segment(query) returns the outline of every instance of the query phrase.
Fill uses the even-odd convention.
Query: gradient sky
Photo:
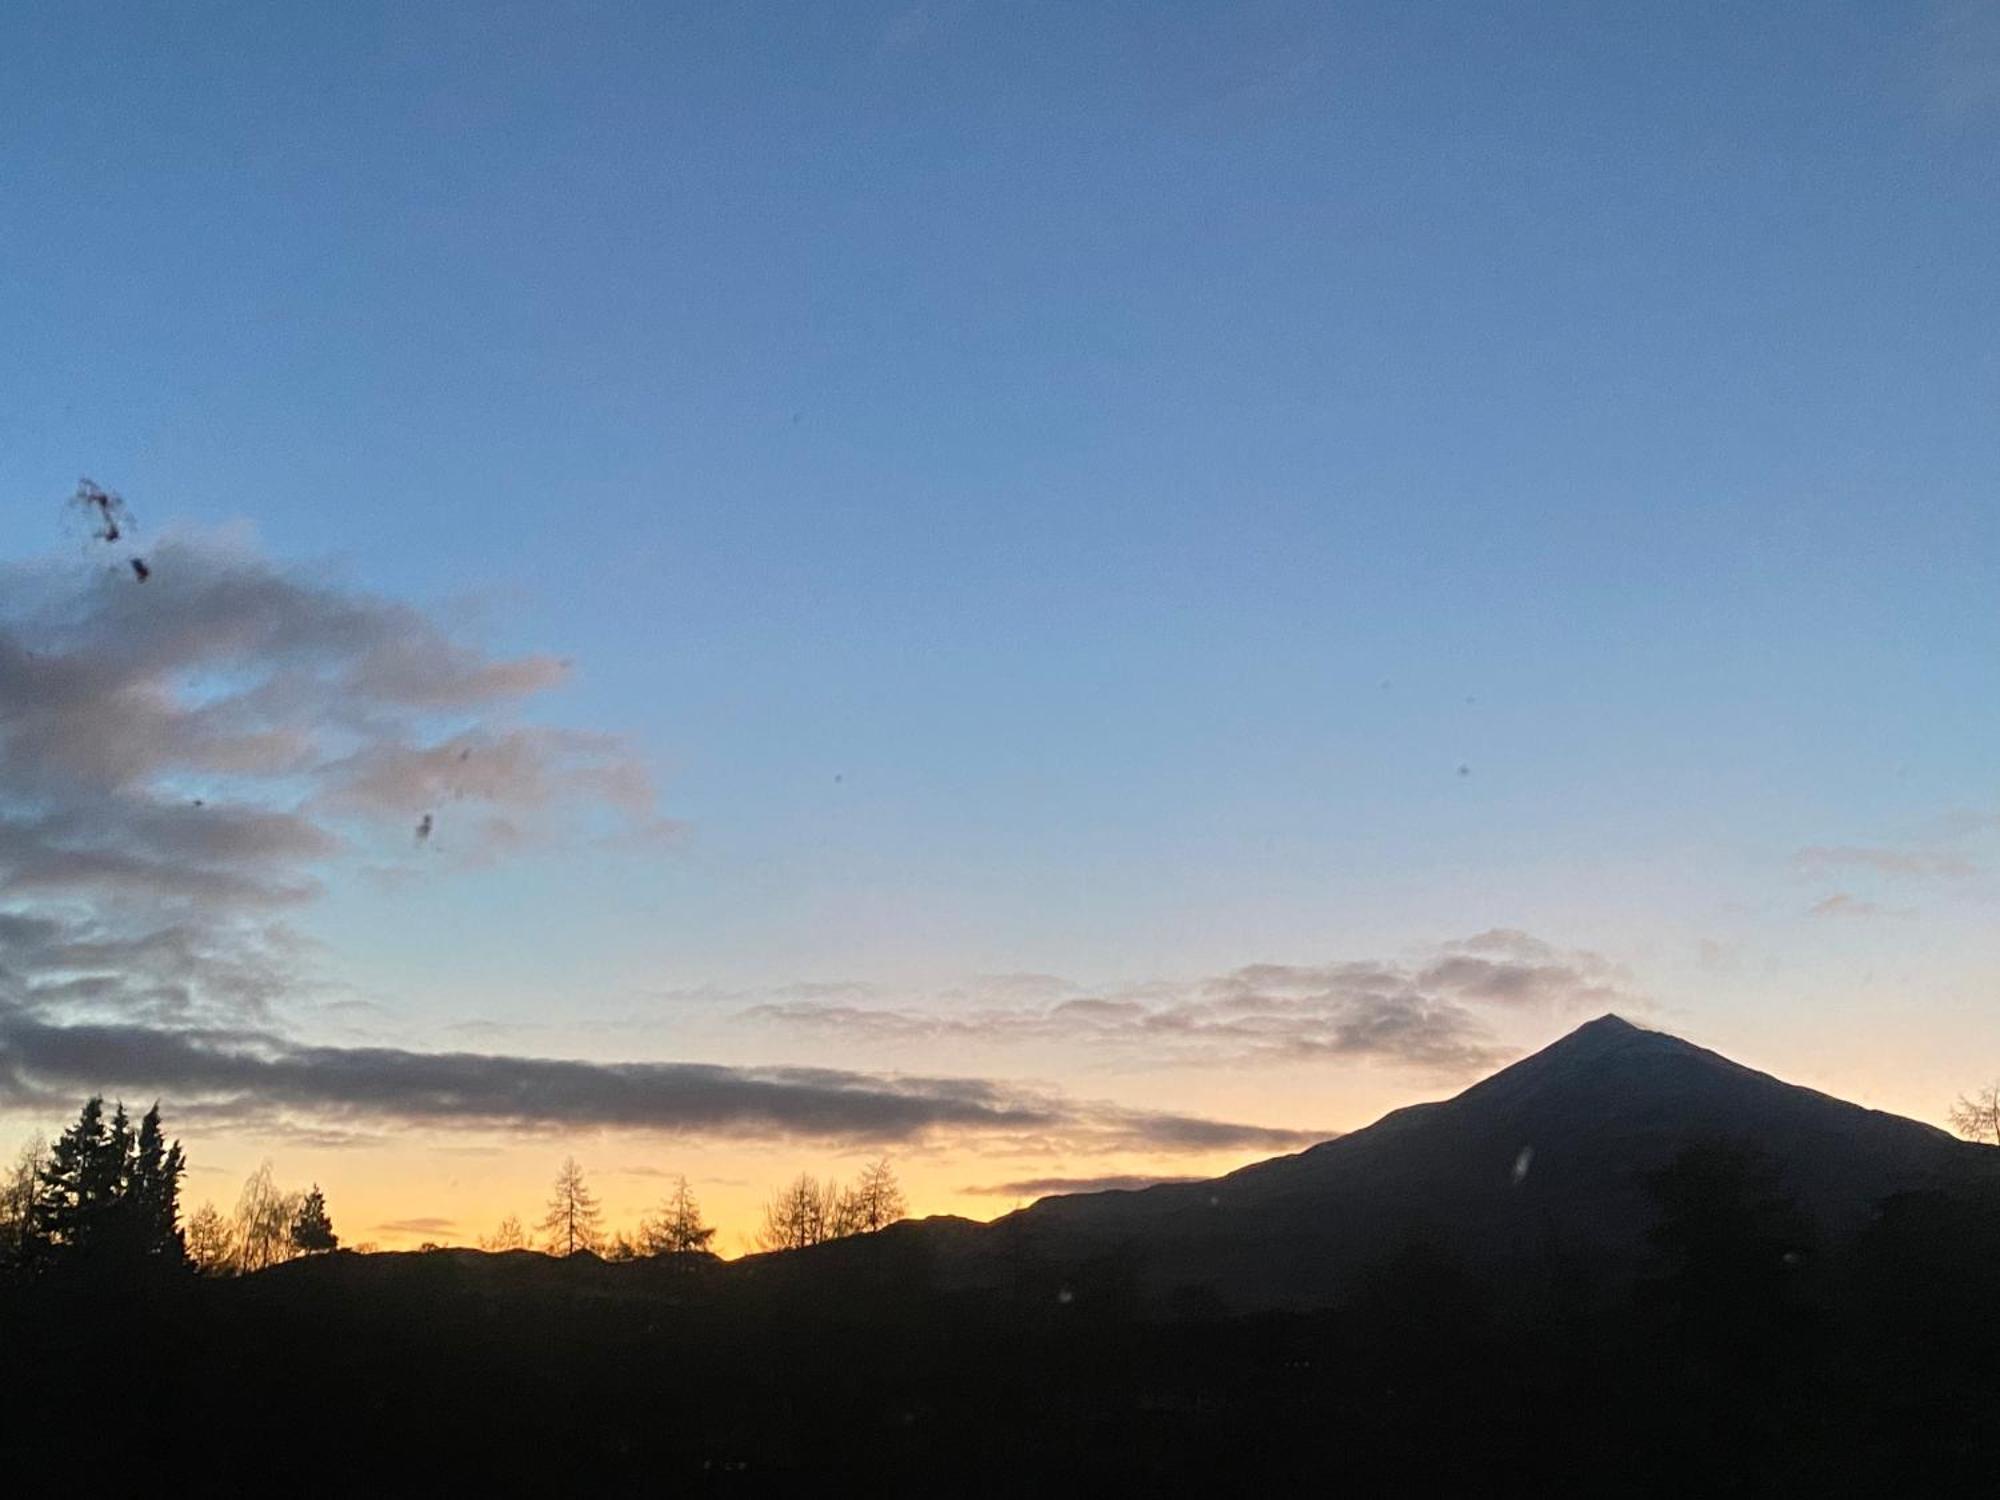
[[[997,1212],[1044,1179],[1211,1172],[1281,1149],[1276,1138],[1176,1138],[1168,1115],[1315,1134],[1441,1093],[1611,1008],[1799,1081],[1927,1119],[1999,1069],[2000,173],[2000,4],[938,4],[44,5],[9,16],[0,39],[0,514],[15,644],[75,664],[64,629],[150,631],[143,605],[195,619],[188,576],[295,589],[301,621],[423,619],[438,662],[515,663],[480,690],[381,691],[388,745],[531,743],[557,794],[510,783],[416,844],[417,789],[362,795],[328,759],[214,795],[335,832],[282,856],[318,883],[283,918],[304,939],[257,996],[170,1013],[122,980],[82,1009],[0,995],[43,1030],[96,1025],[56,1062],[0,1051],[0,1136],[62,1123],[48,1101],[98,1086],[182,1108],[200,1202],[271,1155],[283,1181],[319,1177],[350,1240],[470,1239],[505,1211],[532,1218],[556,1161],[574,1151],[628,1222],[668,1171],[686,1171],[736,1240],[771,1183],[890,1151],[920,1211]],[[530,1059],[839,1069],[835,1089],[1060,1100],[1033,1129],[618,1121],[541,1108],[542,1074],[516,1080],[518,1113],[439,1123],[396,1104],[147,1070],[109,1031],[214,1032],[229,1024],[296,1046]],[[66,839],[158,851],[150,808],[191,798],[187,765],[57,787],[16,753],[1,766],[0,811]],[[0,847],[0,913],[138,933],[178,920],[242,937],[246,908],[178,893],[31,881]],[[137,586],[62,504],[83,474],[125,495],[142,549],[185,564]],[[189,649],[157,666],[192,704],[268,667]],[[334,695],[292,707],[315,732],[353,708]]]

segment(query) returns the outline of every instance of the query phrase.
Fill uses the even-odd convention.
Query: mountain
[[[1366,1129],[1208,1181],[1044,1199],[971,1235],[963,1225],[938,1225],[938,1244],[960,1280],[989,1281],[1005,1263],[1067,1264],[1121,1257],[1151,1291],[1205,1286],[1234,1306],[1309,1304],[1338,1298],[1358,1269],[1415,1241],[1429,1242],[1470,1263],[1547,1262],[1552,1252],[1614,1274],[1638,1264],[1654,1214],[1642,1177],[1697,1142],[1731,1141],[1760,1151],[1830,1244],[1864,1226],[1879,1201],[1895,1192],[1994,1177],[1997,1151],[1964,1143],[1933,1127],[1782,1082],[1682,1040],[1607,1014],[1446,1101],[1398,1109]]]

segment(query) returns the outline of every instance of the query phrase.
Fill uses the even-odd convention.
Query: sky
[[[685,1173],[737,1252],[775,1184],[889,1155],[917,1211],[991,1216],[1061,1184],[1215,1173],[1441,1096],[1608,1009],[1829,1092],[1930,1120],[1999,1071],[2000,505],[2000,5],[870,4],[44,5],[7,18],[0,75],[0,1142],[58,1128],[88,1090],[162,1103],[195,1162],[185,1195],[228,1205],[256,1163],[322,1186],[349,1242],[473,1241],[506,1212],[533,1221],[561,1158],[577,1157],[622,1226]],[[120,537],[73,499],[83,476],[124,499]]]

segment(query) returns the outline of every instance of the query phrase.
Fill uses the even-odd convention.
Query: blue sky
[[[1021,970],[1097,984],[1397,952],[1501,927],[1609,955],[1680,1025],[1865,1082],[1855,1061],[1925,1001],[1947,1021],[1909,1107],[1990,1000],[1999,523],[2000,9],[1990,5],[936,4],[43,6],[11,19],[0,55],[0,517],[14,558],[60,551],[59,503],[82,473],[123,492],[144,527],[198,534],[247,523],[270,556],[445,613],[501,652],[558,651],[576,674],[530,716],[630,736],[685,833],[670,852],[569,851],[402,890],[337,879],[305,924],[393,1026],[646,1014],[653,1046],[675,1045],[674,990],[855,978],[904,989]],[[1823,851],[1958,850],[1954,876]]]

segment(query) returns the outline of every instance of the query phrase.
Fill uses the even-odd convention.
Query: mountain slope
[[[1832,1240],[1853,1232],[1891,1192],[1992,1175],[1996,1153],[1960,1142],[1935,1128],[1790,1085],[1676,1038],[1606,1015],[1448,1100],[1395,1111],[1367,1129],[1206,1182],[1046,1199],[994,1223],[988,1236],[1011,1255],[1061,1261],[1117,1253],[1133,1259],[1148,1286],[1210,1285],[1236,1305],[1320,1300],[1336,1295],[1358,1267],[1422,1237],[1472,1261],[1580,1254],[1601,1265],[1632,1264],[1653,1217],[1641,1177],[1697,1141],[1734,1140],[1756,1147],[1777,1165],[1783,1183]]]

